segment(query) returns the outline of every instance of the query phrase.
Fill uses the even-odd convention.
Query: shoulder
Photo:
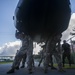
[[[67,42],[66,44],[70,46],[69,42],[68,44]]]

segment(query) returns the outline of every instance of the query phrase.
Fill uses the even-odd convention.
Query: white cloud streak
[[[0,48],[0,55],[7,56],[14,56],[16,52],[20,47],[21,46],[21,42],[20,41],[17,41],[13,42],[6,43],[1,47]]]
[[[0,47],[0,56],[15,56],[16,53],[18,49],[19,50],[21,46],[21,41],[16,41],[14,42],[5,43],[3,46]],[[40,46],[36,44],[36,48],[33,49],[33,54],[38,54],[38,53],[41,49],[41,47]]]
[[[63,40],[67,40],[71,37],[72,37],[70,34],[70,32],[73,32],[73,30],[75,27],[75,14],[74,12],[71,16],[71,17],[68,28],[67,27],[67,31],[66,29],[62,34],[63,34],[62,39]]]

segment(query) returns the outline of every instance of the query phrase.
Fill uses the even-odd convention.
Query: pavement
[[[38,61],[37,63],[36,61],[35,66],[33,69],[33,73],[31,75],[75,75],[75,69],[64,69],[67,71],[65,72],[60,73],[62,72],[58,72],[58,70],[51,70],[49,67],[49,70],[47,74],[45,74],[43,69],[43,65],[42,64],[39,68],[37,65],[38,65]],[[0,64],[0,75],[29,75],[31,74],[28,74],[28,72],[27,68],[20,68],[20,69],[15,71],[15,73],[11,74],[6,74],[7,71],[11,68],[12,64],[13,63],[8,63],[10,64]]]

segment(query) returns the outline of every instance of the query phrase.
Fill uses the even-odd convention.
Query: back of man
[[[70,53],[70,45],[68,43],[64,43],[63,45],[62,43],[62,46],[64,53]]]
[[[63,63],[63,68],[65,63],[65,59],[67,56],[67,58],[69,62],[69,66],[71,66],[71,57],[70,46],[67,42],[66,44],[66,40],[64,40],[62,46],[63,53],[62,57]]]

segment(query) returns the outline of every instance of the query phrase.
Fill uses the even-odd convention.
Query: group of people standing
[[[62,45],[60,45],[61,39],[60,39],[61,35],[57,36],[57,38],[59,38],[59,39],[56,39],[56,37],[54,37],[56,39],[56,41],[55,40],[54,41],[52,41],[53,43],[51,43],[52,44],[47,47],[47,49],[46,49],[46,45],[44,45],[42,46],[43,49],[41,50],[40,55],[41,55],[41,59],[40,59],[38,66],[40,66],[40,65],[42,61],[45,60],[46,63],[46,68],[45,68],[45,71],[47,71],[48,67],[51,67],[51,69],[57,69],[57,68],[54,67],[54,65],[53,65],[53,57],[52,56],[54,56],[58,64],[58,69],[59,69],[59,71],[64,71],[64,69],[63,68],[65,64],[65,60],[66,58],[68,59],[69,65],[71,67],[71,49],[70,49],[70,44],[66,42],[66,40],[63,40],[63,44]],[[49,52],[46,53],[46,51],[48,48]],[[54,44],[55,44],[55,47],[54,47]],[[57,43],[55,44],[55,42]],[[46,55],[47,57],[45,57]],[[45,59],[45,58],[47,58]],[[60,36],[60,37],[59,37]],[[49,41],[48,41],[49,42]],[[57,41],[57,42],[56,42]],[[54,49],[53,49],[54,48]],[[49,53],[50,52],[50,53]]]
[[[27,58],[27,68],[30,75],[33,71],[34,62],[33,55],[33,42],[32,38],[28,35],[22,32],[16,31],[16,35],[15,33],[16,38],[21,40],[22,42],[22,46],[18,51],[16,55],[12,64],[12,65],[11,69],[6,73],[8,74],[16,72],[15,71],[15,69],[19,69],[20,62],[22,61],[22,65],[21,68],[24,68],[24,65]],[[49,64],[52,60],[52,55],[54,55],[54,57],[55,57],[58,64],[58,71],[64,71],[63,67],[64,65],[64,60],[66,56],[67,56],[70,61],[70,55],[67,54],[66,51],[67,53],[67,48],[65,48],[70,46],[66,43],[65,42],[64,40],[64,44],[62,46],[64,51],[63,52],[63,64],[62,66],[61,53],[60,43],[62,35],[61,34],[57,34],[59,35],[49,37],[45,43],[45,47],[44,45],[43,50],[44,64],[43,62],[44,68],[44,72],[47,73],[48,71]],[[55,68],[53,66],[53,62],[52,64],[52,68]],[[71,62],[69,61],[70,66],[71,66]],[[41,64],[37,65],[40,66],[40,65]],[[68,52],[70,52],[69,50]]]

